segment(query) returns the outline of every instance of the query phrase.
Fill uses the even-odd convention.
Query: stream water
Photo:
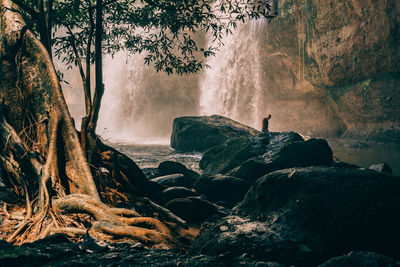
[[[329,140],[329,143],[334,153],[334,156],[341,161],[342,161],[358,165],[362,167],[367,168],[373,164],[382,163],[386,163],[392,168],[394,175],[400,175],[400,144],[382,145],[362,145],[359,147],[350,146],[342,141],[336,140]]]
[[[115,141],[111,144],[120,151],[126,154],[136,162],[140,168],[156,168],[160,162],[168,160],[180,162],[189,168],[198,172],[202,172],[199,167],[199,162],[201,158],[201,153],[179,153],[170,147],[168,140],[158,140],[146,141],[129,142]],[[366,168],[374,164],[384,162],[388,164],[396,175],[400,175],[400,146],[377,146],[379,145],[364,147],[351,147],[347,144],[343,144],[343,141],[335,140],[328,140],[329,143],[334,153],[334,157],[338,160],[358,165],[358,166]]]
[[[160,140],[156,140],[158,141],[136,142],[137,143],[119,141],[117,142],[112,142],[112,145],[116,148],[121,152],[125,154],[135,161],[135,162],[141,169],[148,168],[156,168],[163,161],[174,161],[179,162],[183,164],[190,169],[195,171],[200,172],[199,163],[202,153],[179,153],[170,147],[168,141]]]

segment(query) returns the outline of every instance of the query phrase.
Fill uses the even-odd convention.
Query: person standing
[[[269,128],[269,121],[271,117],[271,114],[268,114],[267,117],[265,117],[262,121],[262,132],[264,133],[268,133],[269,131],[268,126]]]

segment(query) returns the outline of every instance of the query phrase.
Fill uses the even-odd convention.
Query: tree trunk
[[[102,97],[104,93],[103,75],[102,64],[102,46],[103,26],[102,22],[103,20],[103,16],[102,12],[103,12],[102,0],[97,0],[96,5],[96,20],[95,29],[96,27],[95,36],[95,91],[90,118],[88,126],[88,132],[92,133],[94,134],[96,129],[98,120],[99,112],[101,104]]]
[[[17,9],[10,0],[0,0],[0,60],[0,144],[3,149],[0,155],[1,169],[6,169],[8,183],[14,187],[14,191],[25,196],[26,208],[25,220],[19,225],[18,229],[9,235],[8,242],[22,243],[36,240],[53,233],[63,233],[71,235],[80,235],[85,232],[86,224],[93,224],[89,233],[96,238],[115,241],[118,237],[142,242],[150,247],[173,247],[179,245],[173,237],[173,233],[159,220],[151,218],[131,218],[139,215],[132,210],[114,209],[101,202],[100,198],[108,202],[117,195],[121,196],[125,193],[148,196],[156,196],[155,192],[161,192],[162,187],[149,182],[137,166],[127,157],[102,143],[94,134],[103,87],[100,75],[96,85],[97,109],[93,108],[89,128],[95,143],[92,147],[92,152],[99,166],[105,166],[111,174],[107,181],[98,169],[93,171],[97,174],[94,180],[64,98],[56,72],[47,49],[43,45],[25,25]],[[96,44],[99,54],[96,70],[101,73],[101,46],[101,32],[96,33]],[[165,215],[168,220],[184,226],[184,221],[160,208],[157,212]],[[87,219],[85,224],[72,217],[68,213],[83,213],[93,219]],[[99,12],[97,19],[102,19]],[[32,209],[35,204],[39,209]]]
[[[67,164],[65,172],[68,180],[74,185],[72,192],[88,194],[98,199],[98,194],[82,149],[62,92],[55,69],[46,48],[37,40],[32,32],[26,29],[22,20],[18,13],[12,11],[10,1],[2,1],[2,47],[1,51],[2,65],[1,75],[10,75],[14,77],[1,77],[1,99],[6,107],[4,111],[6,119],[15,130],[21,134],[21,138],[31,151],[35,151],[46,157],[52,153],[49,149],[54,128],[59,127],[62,141],[64,145]]]

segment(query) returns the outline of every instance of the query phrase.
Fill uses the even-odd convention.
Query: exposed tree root
[[[110,240],[105,236],[110,235],[114,238],[117,237],[124,238],[128,238],[134,241],[140,242],[147,246],[155,248],[161,248],[166,249],[178,246],[177,243],[170,235],[163,234],[157,231],[134,226],[127,226],[113,225],[107,222],[101,221],[99,222],[95,222],[90,232],[92,236]]]
[[[0,228],[5,225],[9,226],[7,240],[16,244],[34,241],[56,233],[62,233],[74,237],[81,236],[89,230],[91,235],[109,241],[130,241],[141,242],[150,247],[169,248],[179,246],[174,238],[178,231],[171,231],[161,220],[176,226],[187,228],[186,222],[161,206],[162,202],[161,193],[164,188],[158,184],[148,181],[140,169],[131,159],[100,141],[93,131],[85,138],[83,146],[87,151],[83,150],[63,96],[60,84],[50,56],[45,48],[25,25],[16,5],[10,0],[0,0],[0,154],[0,171],[6,173],[5,184],[18,195],[25,197],[25,218],[14,219],[4,206],[5,221]],[[122,208],[113,208],[103,203],[113,203],[118,199],[131,202],[146,211],[140,213],[159,218],[143,217],[136,211]],[[109,171],[109,176],[99,171],[103,167]],[[90,167],[85,155],[89,155]]]
[[[147,245],[168,248],[176,246],[176,241],[174,244],[171,230],[164,224],[157,219],[146,217],[142,217],[132,218],[132,216],[140,216],[136,211],[120,208],[111,208],[91,197],[86,195],[73,194],[53,201],[53,207],[65,213],[83,212],[89,214],[96,220],[93,224],[90,232],[94,237],[105,239],[105,241],[115,241],[116,237],[134,240],[135,241],[142,242]],[[114,237],[108,237],[105,235],[110,235]],[[128,218],[123,216],[129,216]]]
[[[51,227],[45,234],[43,237],[43,238],[53,234],[63,234],[71,236],[81,235],[85,235],[87,232],[87,230],[76,228],[69,227],[57,228]]]

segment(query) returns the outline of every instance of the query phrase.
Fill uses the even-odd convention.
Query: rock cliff
[[[271,127],[278,130],[295,130],[309,135],[330,136],[344,136],[350,138],[362,138],[376,141],[385,140],[400,141],[400,135],[400,14],[400,2],[395,0],[375,1],[356,0],[346,1],[324,0],[280,0],[278,10],[278,16],[266,27],[262,37],[264,46],[261,54],[264,72],[263,79],[269,88],[269,97],[267,105],[274,111]]]

